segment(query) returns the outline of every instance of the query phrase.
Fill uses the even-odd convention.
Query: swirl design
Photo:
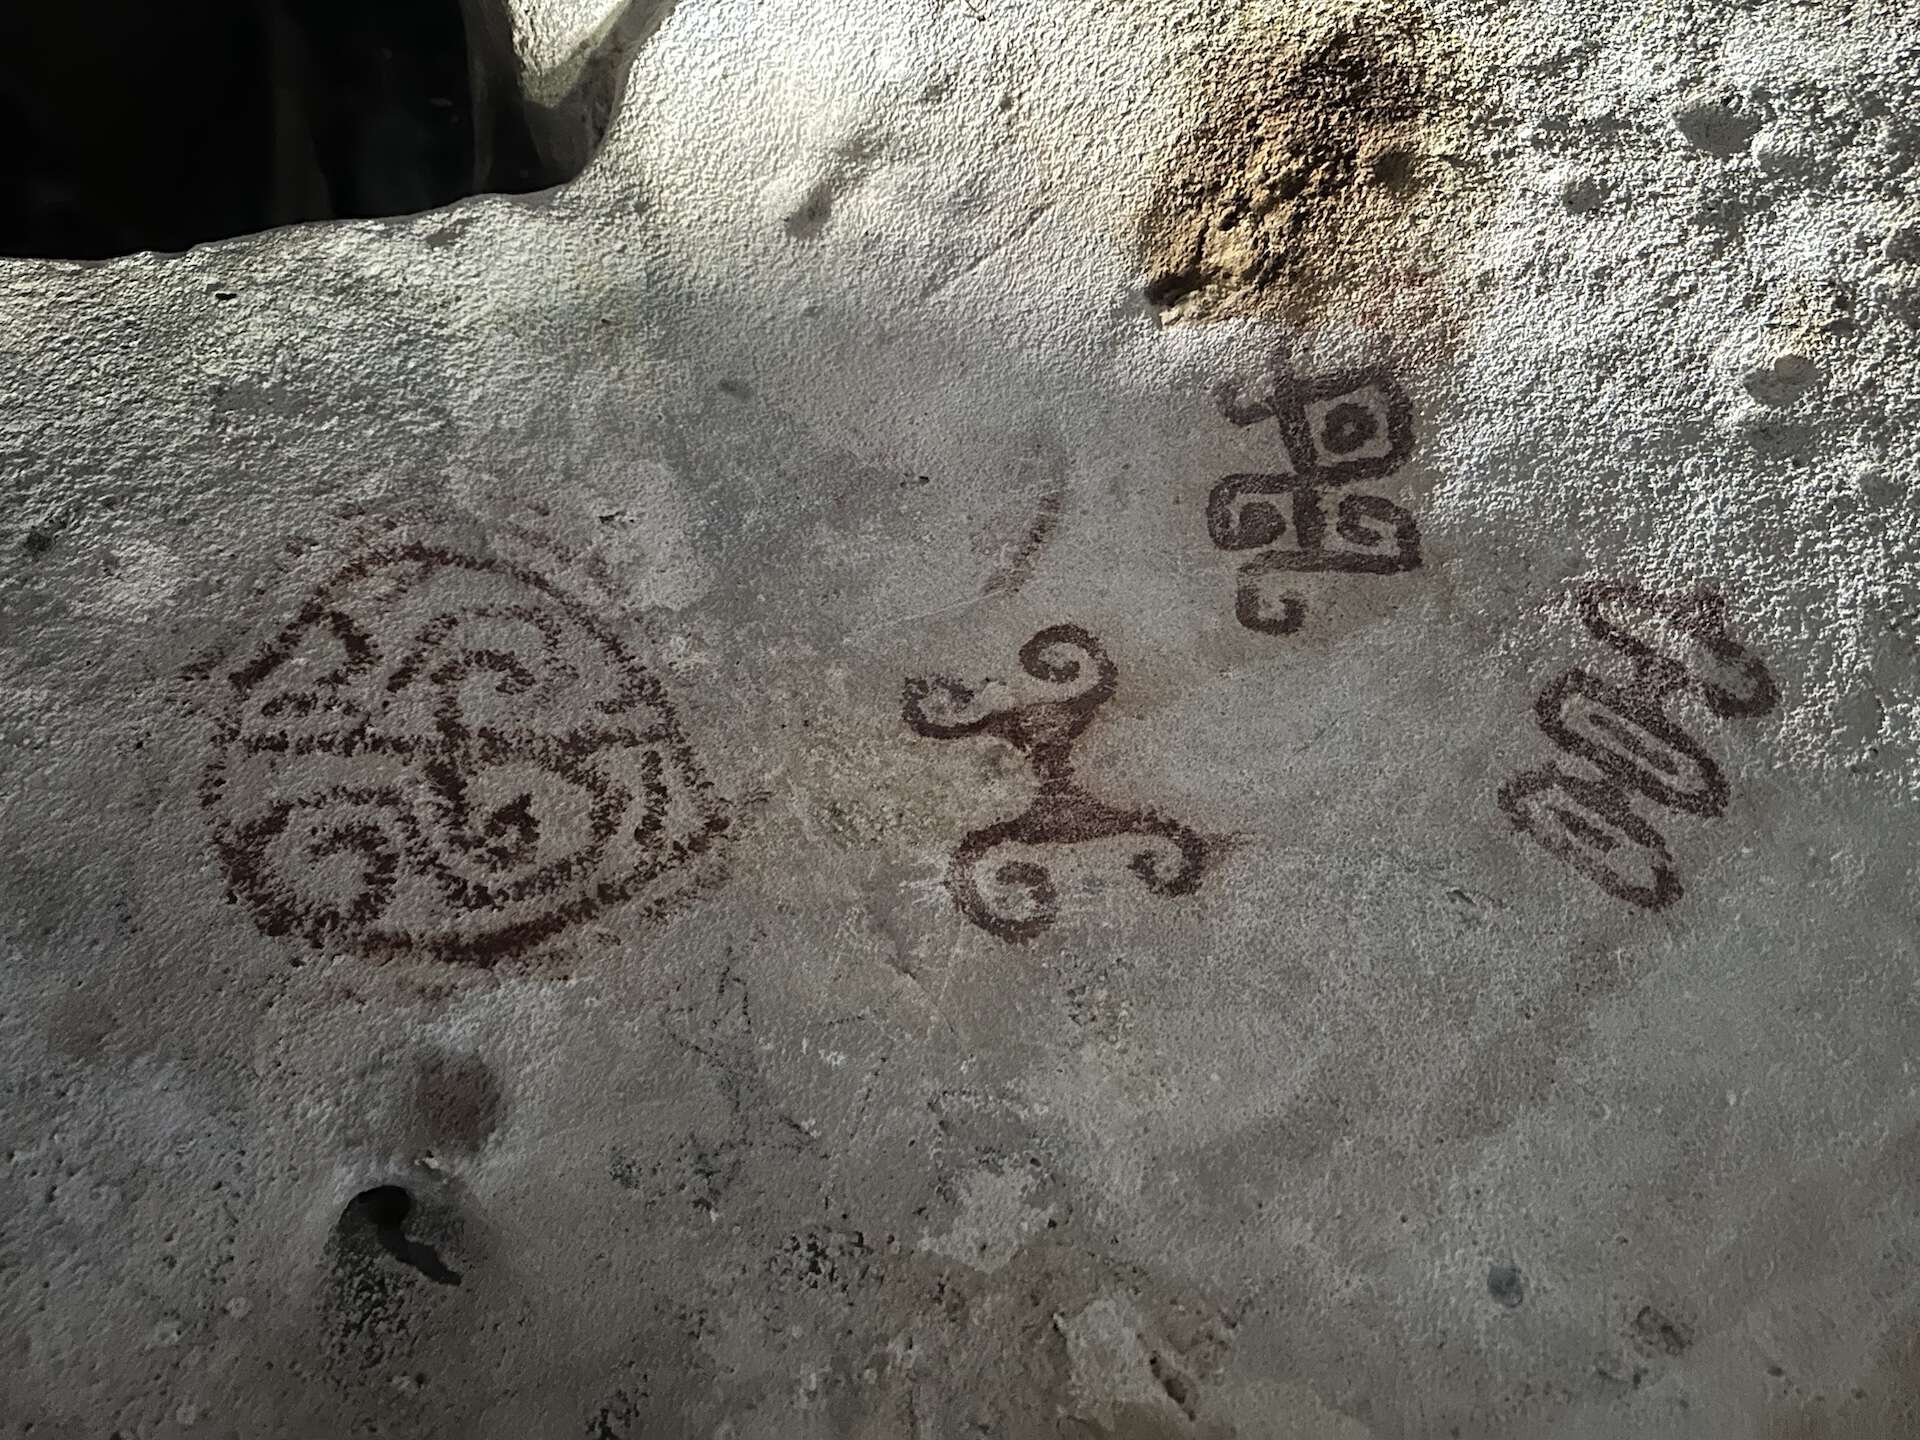
[[[1279,430],[1286,467],[1282,473],[1231,474],[1213,486],[1206,508],[1209,536],[1218,549],[1265,551],[1240,567],[1234,613],[1244,627],[1264,633],[1287,634],[1300,630],[1308,613],[1305,600],[1292,592],[1269,598],[1263,579],[1279,572],[1313,572],[1385,575],[1415,570],[1422,566],[1421,535],[1413,515],[1384,496],[1360,493],[1342,496],[1330,528],[1325,497],[1337,488],[1390,475],[1410,455],[1413,438],[1410,401],[1384,370],[1362,368],[1301,381],[1282,361],[1276,363],[1271,396],[1266,401],[1249,400],[1236,383],[1220,388],[1215,397],[1228,418],[1242,427],[1271,419]]]
[[[1088,795],[1073,776],[1072,747],[1098,710],[1117,690],[1118,668],[1098,641],[1078,625],[1056,625],[1036,633],[1019,649],[1020,668],[1032,679],[1072,688],[1064,694],[1011,707],[982,706],[980,692],[945,676],[910,680],[905,687],[903,718],[912,732],[934,740],[986,734],[1007,742],[1026,757],[1040,789],[1030,807],[1019,815],[967,833],[956,849],[948,867],[947,886],[956,906],[967,919],[1004,941],[1020,943],[1035,939],[1056,921],[1060,897],[1051,870],[1030,852],[1129,836],[1141,839],[1127,867],[1151,894],[1180,897],[1197,889],[1208,860],[1206,842],[1192,829],[1147,810],[1117,808]]]
[[[411,953],[482,966],[545,941],[571,926],[631,903],[654,915],[692,888],[695,862],[716,854],[729,826],[656,678],[580,603],[532,570],[419,542],[378,549],[350,563],[309,599],[291,622],[222,678],[221,716],[200,785],[200,803],[228,885],[264,933],[381,959]]]
[[[1577,610],[1587,631],[1631,665],[1632,679],[1620,685],[1576,666],[1555,679],[1539,695],[1534,711],[1540,732],[1585,773],[1555,761],[1513,777],[1499,790],[1498,803],[1514,828],[1615,897],[1648,910],[1665,909],[1685,893],[1665,836],[1633,807],[1636,798],[1682,813],[1713,819],[1725,811],[1730,787],[1715,759],[1669,712],[1668,700],[1691,690],[1714,715],[1725,717],[1763,715],[1775,705],[1777,691],[1767,667],[1728,634],[1722,597],[1708,589],[1674,597],[1617,582],[1588,582],[1575,592]]]

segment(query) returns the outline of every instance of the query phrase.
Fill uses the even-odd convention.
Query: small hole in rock
[[[1392,191],[1403,191],[1411,187],[1414,177],[1414,156],[1409,150],[1384,150],[1373,159],[1371,167],[1372,179],[1377,184]]]
[[[412,1198],[404,1188],[396,1185],[382,1185],[362,1192],[349,1201],[342,1218],[344,1223],[357,1218],[374,1228],[402,1227],[412,1210]]]
[[[380,1185],[361,1192],[351,1199],[342,1212],[339,1228],[343,1235],[369,1230],[376,1245],[389,1256],[436,1283],[454,1286],[461,1285],[461,1276],[447,1265],[432,1246],[410,1238],[405,1231],[405,1226],[414,1209],[413,1198],[405,1188],[397,1185]]]

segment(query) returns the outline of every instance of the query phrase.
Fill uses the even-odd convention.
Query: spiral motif
[[[1197,887],[1206,865],[1207,851],[1205,843],[1197,833],[1175,822],[1151,818],[1138,830],[1151,842],[1135,852],[1128,867],[1152,893],[1164,896],[1177,896],[1192,893]]]
[[[1033,861],[1002,860],[991,868],[992,887],[982,886],[980,874],[1001,842],[982,832],[967,838],[957,850],[949,867],[948,886],[956,906],[967,919],[1001,939],[1017,943],[1034,939],[1053,924],[1059,912],[1059,894],[1049,868]]]
[[[1080,693],[1107,699],[1117,682],[1117,667],[1096,640],[1086,631],[1077,626],[1063,624],[1046,628],[1035,634],[1020,648],[1019,661],[1024,671],[1034,678],[1061,685],[1072,684],[1080,680],[1089,669],[1093,676]]]
[[[201,806],[230,890],[264,933],[379,958],[411,953],[481,965],[544,942],[567,928],[624,905],[654,915],[697,883],[697,861],[716,856],[728,824],[657,680],[592,613],[538,572],[417,542],[378,550],[355,560],[306,601],[293,620],[232,669],[217,677],[221,709],[200,789]]]
[[[1143,836],[1127,867],[1150,893],[1167,897],[1189,894],[1197,888],[1208,858],[1206,844],[1196,832],[1147,810],[1116,808],[1086,793],[1074,777],[1073,746],[1098,709],[1117,689],[1118,667],[1095,637],[1076,625],[1062,624],[1040,630],[1017,652],[1021,668],[1030,678],[1075,689],[1010,707],[975,713],[976,691],[959,682],[939,677],[907,681],[902,718],[917,735],[940,740],[984,734],[1008,743],[1025,756],[1039,789],[1024,812],[965,835],[948,866],[947,886],[957,909],[969,920],[1002,940],[1018,943],[1033,940],[1053,924],[1059,912],[1059,892],[1050,869],[1038,860],[1009,858],[1005,850],[1016,845],[1029,850]]]

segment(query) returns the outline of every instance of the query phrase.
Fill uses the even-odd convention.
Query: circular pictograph
[[[657,679],[589,609],[534,570],[425,543],[402,543],[365,553],[312,594],[285,627],[210,679],[220,690],[220,718],[199,791],[202,808],[231,892],[265,933],[376,958],[413,954],[482,966],[545,942],[570,927],[617,910],[630,919],[657,915],[698,885],[717,855],[728,823]]]

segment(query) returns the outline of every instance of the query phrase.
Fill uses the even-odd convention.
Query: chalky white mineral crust
[[[516,0],[513,42],[540,105],[627,70],[604,142],[574,182],[407,219],[315,225],[100,265],[0,260],[0,848],[0,1330],[8,1436],[924,1439],[1902,1436],[1920,1400],[1914,1000],[1920,653],[1920,42],[1905,0],[1769,4],[681,0],[669,10]],[[221,846],[264,813],[327,792],[422,834],[373,919],[342,898],[402,850],[330,811],[281,847],[306,918],[274,925]],[[280,637],[314,641],[302,725],[415,736],[453,769],[374,761],[362,741],[298,752],[291,717],[205,792],[257,690],[233,679]],[[551,861],[565,921],[479,956],[472,901]],[[951,870],[968,837],[1038,816],[975,881],[1048,921],[989,928]],[[1062,626],[1095,642],[1117,678],[1083,714],[1070,698],[1100,673],[1021,648]],[[425,544],[469,559],[444,601],[369,562]],[[593,781],[527,778],[514,758],[593,732]],[[1002,722],[938,744],[908,714],[934,694]],[[1345,376],[1406,399],[1399,413],[1319,391]],[[1181,885],[1137,852],[1176,831]],[[1076,795],[1140,823],[1094,835]],[[586,144],[579,114],[554,111],[553,144]]]

